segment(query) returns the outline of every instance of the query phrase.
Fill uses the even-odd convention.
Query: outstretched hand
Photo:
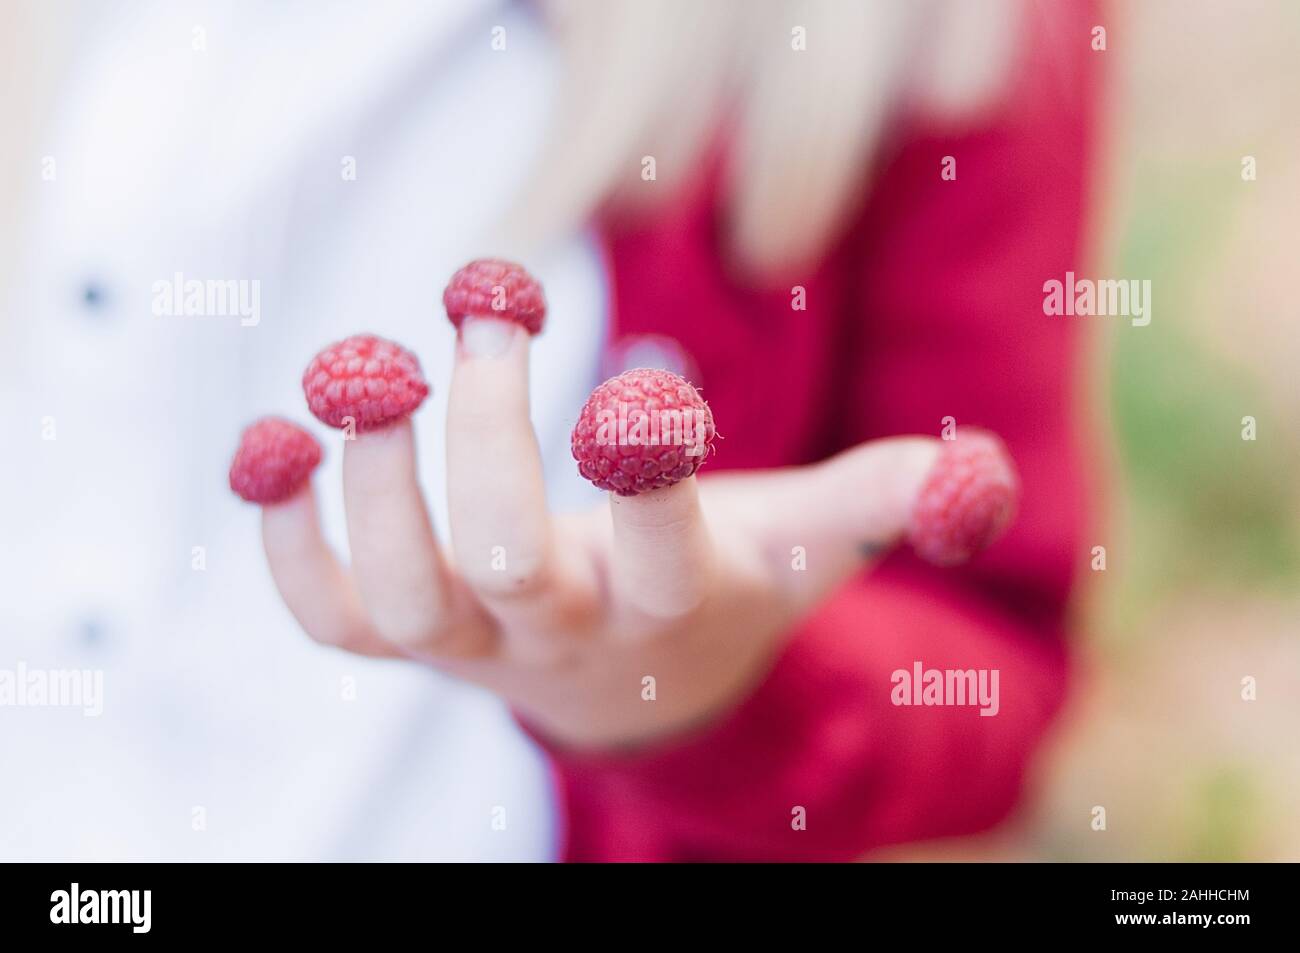
[[[950,450],[939,438],[907,437],[872,441],[813,466],[687,478],[671,486],[632,496],[609,495],[608,502],[581,514],[554,516],[547,512],[539,451],[530,421],[528,398],[528,332],[518,324],[493,318],[468,318],[461,327],[446,427],[451,553],[439,544],[418,480],[411,418],[344,440],[343,473],[351,567],[343,568],[324,540],[310,487],[264,509],[264,540],[272,574],[288,607],[312,639],[352,652],[424,661],[495,691],[557,744],[598,747],[631,745],[704,723],[740,698],[753,684],[791,626],[828,593],[916,530],[917,516],[956,520],[957,538],[985,541],[1009,519],[1010,495],[979,505],[971,518],[948,510],[970,495],[969,474],[936,465]],[[646,677],[655,679],[654,704],[642,698]]]
[[[529,338],[541,330],[547,306],[540,285],[520,265],[482,258],[453,274],[442,299],[458,335],[446,430],[451,553],[441,547],[419,485],[412,414],[429,393],[415,356],[391,341],[363,334],[324,348],[302,377],[308,406],[321,421],[344,431],[343,477],[351,566],[344,569],[323,539],[309,478],[321,451],[311,434],[282,418],[266,418],[247,429],[231,470],[231,488],[263,507],[263,536],[272,574],[286,605],[313,639],[348,651],[429,663],[497,692],[552,741],[576,747],[629,746],[704,723],[744,696],[793,624],[841,583],[906,538],[921,557],[940,565],[961,561],[991,542],[1012,517],[1016,477],[998,438],[975,430],[954,441],[906,436],[862,444],[815,466],[695,478],[715,431],[710,408],[687,381],[663,371],[630,371],[597,387],[578,420],[573,445],[581,474],[611,492],[607,503],[582,514],[554,516],[547,511],[540,454],[529,416]],[[674,418],[671,440],[626,426],[629,406],[644,422]],[[602,423],[618,407],[617,434]]]

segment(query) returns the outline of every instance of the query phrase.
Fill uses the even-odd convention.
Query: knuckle
[[[387,610],[372,614],[372,623],[377,634],[384,641],[402,650],[421,650],[437,644],[442,635],[442,627],[437,618],[420,613]]]
[[[550,573],[542,561],[537,559],[525,559],[495,565],[489,564],[473,567],[462,567],[462,575],[471,587],[482,596],[503,600],[530,599],[543,594],[550,586]]]

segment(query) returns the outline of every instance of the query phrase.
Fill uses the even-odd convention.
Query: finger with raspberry
[[[312,359],[302,377],[308,406],[322,422],[343,430],[343,481],[352,571],[362,603],[374,627],[383,639],[409,655],[474,654],[482,647],[468,635],[479,631],[455,624],[462,602],[439,546],[418,479],[414,433],[409,417],[430,393],[417,358],[400,344],[364,333],[327,346]]]
[[[519,265],[497,260],[477,260],[454,273],[442,297],[448,318],[458,331],[447,419],[447,476],[451,534],[458,570],[482,601],[505,623],[507,632],[527,632],[528,644],[516,646],[521,653],[549,652],[548,640],[571,638],[597,603],[589,572],[577,566],[582,554],[556,548],[552,522],[548,513],[540,453],[529,413],[529,346],[531,337],[542,330],[547,307],[540,284]]]
[[[713,547],[700,506],[694,475],[707,458],[715,432],[712,415],[706,402],[688,381],[668,371],[644,368],[627,371],[599,385],[584,404],[572,434],[571,449],[581,474],[599,488],[609,491],[614,534],[611,581],[615,595],[642,614],[659,620],[680,617],[695,608],[709,590]]]
[[[322,458],[321,446],[308,431],[282,418],[266,416],[244,430],[230,470],[230,487],[241,498],[261,505],[264,544],[274,580],[286,604],[299,623],[320,642],[368,655],[393,655],[370,628],[347,572],[342,568],[321,534],[310,477]]]

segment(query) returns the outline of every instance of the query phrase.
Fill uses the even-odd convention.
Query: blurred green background
[[[1097,182],[1093,262],[1098,275],[1152,280],[1154,311],[1147,328],[1114,318],[1095,318],[1087,420],[1101,465],[1093,544],[1107,547],[1104,573],[1081,564],[1077,672],[1068,708],[1042,761],[1019,819],[992,836],[900,850],[898,856],[925,859],[1167,860],[1300,860],[1300,445],[1300,259],[1295,242],[1300,214],[1300,3],[1277,0],[1225,3],[1212,0],[1129,0],[1111,4],[1105,16],[1110,62],[1105,157]],[[1256,679],[1257,700],[1242,699],[1242,678]],[[1243,181],[1242,160],[1253,155],[1258,178]],[[1246,415],[1257,420],[1257,439],[1241,439]],[[1106,810],[1106,830],[1091,827],[1096,806]]]

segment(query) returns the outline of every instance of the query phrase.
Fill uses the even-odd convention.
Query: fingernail
[[[521,333],[522,329],[516,323],[496,318],[467,316],[462,323],[460,331],[460,342],[464,355],[475,358],[499,358],[508,351],[517,333]]]

